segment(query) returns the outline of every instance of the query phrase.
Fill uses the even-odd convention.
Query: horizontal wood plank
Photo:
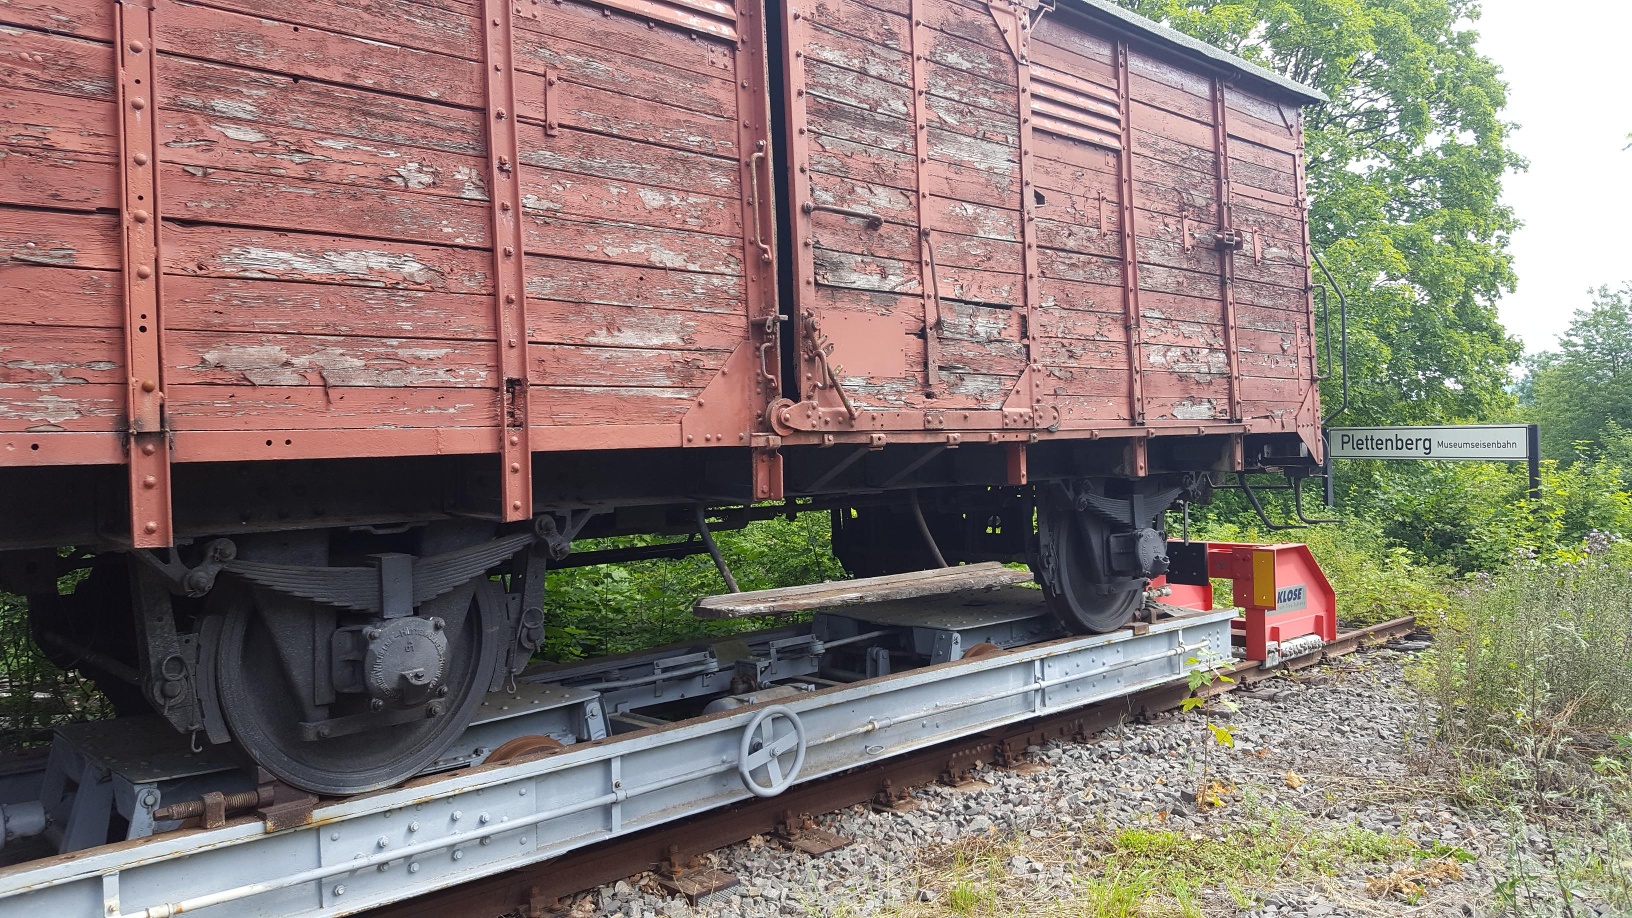
[[[178,431],[233,430],[278,431],[348,429],[495,427],[499,423],[497,390],[485,388],[438,387],[434,388],[358,388],[321,386],[175,385],[166,387],[166,399],[171,428]]]
[[[0,205],[0,267],[15,264],[50,265],[119,270],[123,263],[117,215],[106,213],[75,213],[47,210],[20,209]]]
[[[591,304],[529,299],[527,304],[529,340],[537,343],[598,347],[618,347],[675,350],[728,351],[748,338],[748,323],[744,312],[707,312],[608,304]]]
[[[636,267],[539,256],[527,256],[526,295],[537,299],[593,304],[664,308],[676,310],[744,314],[743,284],[741,277],[652,267]]]
[[[492,297],[483,295],[229,277],[172,275],[165,280],[166,323],[171,330],[215,333],[246,332],[260,335],[371,336],[409,339],[432,338],[491,341],[495,339],[495,311]]]
[[[478,250],[270,230],[176,224],[167,221],[162,232],[165,269],[170,274],[213,277],[281,280],[473,294],[491,292],[491,254]]]
[[[642,388],[672,389],[677,388],[702,389],[715,376],[730,354],[729,350],[683,350],[571,345],[536,344],[528,350],[529,377],[535,387],[606,387],[619,389]]]
[[[122,329],[124,321],[124,293],[122,275],[119,271],[84,270],[23,262],[7,263],[0,261],[0,303],[5,303],[5,322],[18,325],[48,326],[79,329]]]
[[[77,383],[0,385],[0,432],[92,432],[120,430],[124,425],[127,395],[125,385],[108,383]]]
[[[399,96],[477,108],[484,104],[479,64],[471,59],[400,45],[389,39],[361,38],[338,31],[227,11],[174,0],[167,0],[154,16],[159,23],[158,48],[163,52],[197,58],[231,66],[261,70]],[[480,50],[468,44],[442,47],[439,52]],[[476,17],[466,14],[473,27]]]
[[[319,386],[329,388],[464,388],[497,386],[497,350],[491,342],[453,339],[417,339],[212,331],[202,332],[171,330],[165,337],[166,385],[248,385],[260,387]]]
[[[0,386],[38,388],[83,384],[123,384],[126,378],[124,370],[124,340],[122,328],[55,326],[20,323],[12,320],[8,312],[7,321],[0,322]]]

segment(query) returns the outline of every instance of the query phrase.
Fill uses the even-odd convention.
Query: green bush
[[[1594,530],[1632,536],[1632,504],[1623,467],[1609,458],[1564,465],[1550,461],[1543,463],[1540,500],[1530,499],[1526,470],[1516,465],[1485,463],[1430,464],[1379,478],[1375,492],[1360,501],[1364,515],[1382,521],[1385,535],[1427,560],[1465,572],[1498,571],[1519,557],[1558,557]]]
[[[768,627],[778,623],[773,620],[702,621],[692,616],[691,607],[698,597],[726,592],[726,587],[710,558],[704,554],[676,560],[656,560],[561,570],[549,573],[545,657],[556,660],[633,651],[653,646]],[[804,513],[790,521],[782,517],[750,524],[742,530],[719,532],[716,540],[741,589],[754,590],[845,578],[845,574],[831,552],[830,521],[825,513]],[[578,551],[659,541],[645,536],[578,543]]]
[[[63,723],[111,716],[111,707],[93,685],[74,672],[65,672],[44,657],[30,634],[26,605],[22,598],[0,592],[0,754],[48,742],[53,727]]]

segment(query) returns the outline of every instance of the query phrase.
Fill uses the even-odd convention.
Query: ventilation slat
[[[1033,126],[1040,130],[1081,142],[1114,150],[1121,150],[1122,114],[1114,91],[1087,80],[1033,63],[1031,70],[1030,110]]]

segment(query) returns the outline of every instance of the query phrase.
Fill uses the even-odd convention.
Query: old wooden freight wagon
[[[176,727],[239,742],[282,777],[317,789],[351,790],[397,779],[427,759],[499,670],[525,657],[544,564],[563,561],[573,536],[706,531],[706,521],[812,508],[834,512],[836,549],[853,571],[878,574],[978,558],[1029,558],[1061,616],[1076,629],[1117,627],[1164,565],[1162,510],[1205,497],[1229,471],[1313,466],[1320,451],[1300,110],[1319,94],[1096,0],[737,0],[0,0],[0,582],[29,596],[44,644],[127,690],[121,706],[158,705]],[[434,658],[386,657],[384,681],[346,669],[379,641],[423,632]],[[56,595],[59,575],[89,565],[77,593]],[[707,535],[646,553],[701,551]],[[245,663],[268,641],[282,664]],[[418,665],[429,685],[400,687]],[[511,599],[480,599],[497,582]]]

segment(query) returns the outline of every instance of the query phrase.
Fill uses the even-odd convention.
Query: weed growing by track
[[[1508,877],[1496,890],[1499,901],[1511,914],[1576,916],[1578,901],[1597,900],[1632,913],[1632,840],[1627,827],[1632,815],[1632,546],[1595,532],[1574,552],[1550,563],[1525,558],[1498,574],[1478,577],[1462,592],[1414,679],[1433,703],[1433,735],[1424,768],[1444,775],[1467,806],[1500,811],[1509,824]]]
[[[1461,878],[1461,865],[1472,856],[1459,849],[1429,850],[1407,837],[1353,827],[1321,828],[1292,811],[1247,808],[1202,829],[1183,831],[1157,825],[1053,834],[1031,833],[1008,837],[980,836],[965,838],[927,853],[920,883],[933,900],[899,911],[897,917],[1029,915],[1045,918],[1191,918],[1218,913],[1220,907],[1251,908],[1260,895],[1286,882],[1317,883],[1360,865],[1372,865],[1380,886],[1369,894],[1405,902],[1418,901],[1427,885]],[[1058,885],[1027,881],[1027,877],[1066,879],[1070,895],[1041,891]]]

